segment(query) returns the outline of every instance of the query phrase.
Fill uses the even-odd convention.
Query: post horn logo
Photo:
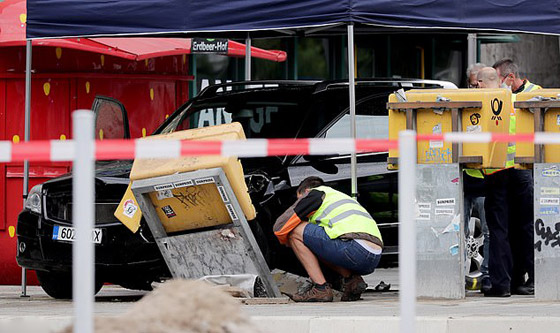
[[[500,120],[502,120],[501,116],[500,115],[502,111],[503,105],[503,101],[500,100],[496,98],[495,98],[491,101],[491,105],[492,111],[494,115],[491,119],[496,121],[496,126],[498,126]]]

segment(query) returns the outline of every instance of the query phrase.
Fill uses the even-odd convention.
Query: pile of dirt
[[[242,312],[240,303],[227,293],[204,282],[199,281],[173,280],[165,283],[139,301],[127,312],[117,317],[95,317],[95,332],[112,333],[126,333],[130,332],[145,333],[230,333],[257,333],[261,332],[253,325],[248,315]],[[72,327],[68,327],[61,332],[72,333]]]

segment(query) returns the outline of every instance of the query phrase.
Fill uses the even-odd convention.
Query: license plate
[[[71,242],[75,241],[76,233],[76,229],[72,227],[67,227],[55,225],[53,228],[53,234],[52,239],[58,241],[71,241]],[[101,244],[102,232],[100,228],[93,228],[92,231],[92,239],[93,243]]]

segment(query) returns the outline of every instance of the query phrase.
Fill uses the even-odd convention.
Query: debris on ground
[[[277,269],[272,271],[273,278],[279,289],[281,293],[290,297],[298,292],[302,292],[310,288],[312,282],[307,278],[284,271]],[[340,301],[342,294],[339,290],[333,289],[334,301]]]
[[[147,333],[260,333],[247,314],[242,311],[240,302],[221,290],[201,281],[176,279],[164,283],[141,299],[128,311],[121,315],[113,317],[105,317],[95,316],[95,332],[112,333],[126,333],[130,332]],[[73,328],[69,326],[60,333],[71,333]]]
[[[389,291],[391,287],[391,284],[385,284],[384,281],[380,281],[380,283],[373,289],[376,291],[380,292]]]

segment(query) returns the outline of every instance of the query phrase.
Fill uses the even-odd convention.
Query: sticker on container
[[[479,125],[468,125],[466,128],[466,132],[469,133],[481,133],[482,131],[482,127]]]
[[[469,119],[471,123],[474,126],[468,126],[467,128],[467,132],[469,127],[472,127],[479,124],[479,119],[480,121],[481,115],[478,113],[474,113],[470,115]]]
[[[556,116],[556,123],[559,127],[560,126],[560,114]]]
[[[419,220],[430,220],[431,218],[431,214],[429,213],[423,213],[424,212],[417,214],[417,215],[416,219]]]
[[[123,205],[123,215],[124,215],[129,218],[133,218],[133,217],[138,210],[138,206],[135,204],[133,199],[129,199],[125,201]]]
[[[435,211],[435,215],[454,215],[454,209],[452,208],[436,208]]]
[[[545,169],[543,169],[541,173],[543,177],[556,177],[560,176],[560,172],[555,165],[552,167]]]
[[[451,255],[454,256],[458,254],[459,252],[459,245],[457,244],[453,244],[455,245],[450,246],[449,250]]]
[[[442,234],[444,234],[452,232],[458,232],[459,230],[459,226],[460,216],[458,213],[452,220],[444,229],[441,233]]]
[[[560,212],[558,207],[541,207],[539,211],[539,214],[542,215],[558,215]]]
[[[429,143],[429,147],[432,148],[443,148],[443,141],[435,140],[430,140]],[[432,134],[437,135],[442,134],[442,132],[441,123],[437,123],[432,129]]]
[[[161,191],[157,191],[157,195],[156,195],[158,200],[162,200],[170,198],[173,198],[173,194],[171,190],[159,190]]]
[[[222,201],[227,202],[229,201],[227,194],[225,190],[224,186],[217,186],[218,190],[222,199]]]
[[[167,217],[170,218],[175,217],[176,215],[176,214],[170,205],[168,205],[163,207],[162,206],[162,210]]]
[[[157,191],[167,190],[172,189],[174,188],[173,184],[162,184],[154,186],[154,190]]]
[[[419,210],[430,210],[431,208],[431,203],[418,203],[417,206]]]
[[[541,195],[560,195],[560,188],[556,187],[541,187]]]
[[[436,205],[439,206],[454,206],[455,204],[455,198],[443,198],[441,199],[436,199]]]
[[[560,198],[540,198],[540,205],[555,206],[556,206],[560,205]]]
[[[232,205],[233,204],[226,204],[226,207],[232,221],[237,220],[238,218],[236,213]]]
[[[213,177],[207,177],[205,178],[196,179],[195,181],[196,185],[200,185],[204,184],[215,183],[215,181]]]
[[[184,180],[186,181],[182,181],[174,183],[173,184],[175,188],[180,188],[184,187],[193,186],[194,184],[195,183],[191,180]]]

